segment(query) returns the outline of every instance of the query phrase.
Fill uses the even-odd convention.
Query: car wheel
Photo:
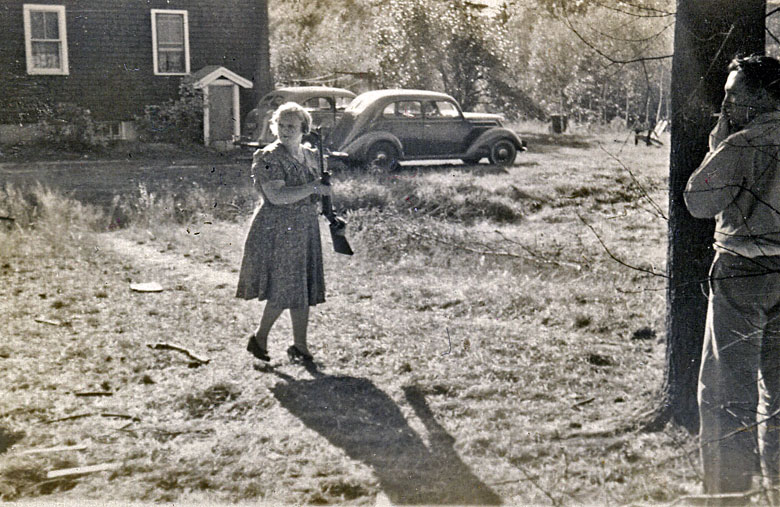
[[[394,171],[398,165],[399,151],[392,143],[385,141],[381,141],[372,145],[368,150],[366,159],[369,170]]]
[[[513,142],[507,139],[500,139],[493,144],[490,149],[489,159],[491,163],[504,166],[508,166],[514,163],[517,153],[517,149]]]

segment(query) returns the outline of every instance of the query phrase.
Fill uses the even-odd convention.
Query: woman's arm
[[[267,159],[262,151],[258,150],[254,155],[251,171],[253,180],[256,186],[259,186],[267,200],[274,205],[282,205],[291,204],[307,198],[313,194],[320,195],[330,195],[330,189],[320,184],[318,179],[311,182],[296,186],[286,186],[285,181],[277,176],[278,172],[272,169],[277,162]],[[264,166],[266,170],[262,170]]]
[[[261,187],[266,198],[274,205],[280,205],[291,204],[307,198],[313,194],[317,194],[322,195],[324,187],[316,181],[297,186],[286,186],[283,180],[260,181]]]

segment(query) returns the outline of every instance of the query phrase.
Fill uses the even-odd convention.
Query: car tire
[[[399,151],[391,142],[385,141],[380,141],[375,143],[368,149],[366,159],[367,166],[369,170],[378,170],[388,172],[395,170],[398,166]]]
[[[499,139],[491,146],[490,150],[489,159],[492,164],[504,166],[509,166],[514,163],[517,153],[517,149],[514,143],[507,139]]]

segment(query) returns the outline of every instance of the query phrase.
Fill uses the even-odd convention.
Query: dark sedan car
[[[333,157],[362,162],[384,169],[392,169],[402,160],[443,159],[461,159],[467,163],[475,163],[486,156],[492,164],[509,165],[514,163],[517,152],[525,150],[524,144],[513,131],[503,127],[500,116],[495,114],[463,112],[455,99],[445,93],[417,90],[396,89],[370,91],[357,96],[348,107],[325,142]]]
[[[248,113],[245,119],[242,131],[246,134],[241,139],[242,144],[256,145],[263,146],[273,141],[274,137],[269,128],[269,121],[272,114],[280,104],[287,102],[295,102],[302,105],[311,114],[313,127],[320,127],[326,135],[340,118],[347,106],[356,95],[347,89],[321,86],[302,86],[300,87],[291,87],[279,88],[263,96],[259,102],[257,107]]]

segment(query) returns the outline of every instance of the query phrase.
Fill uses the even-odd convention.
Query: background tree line
[[[667,117],[674,13],[673,0],[421,0],[275,0],[270,3],[271,47],[272,66],[276,84],[327,83],[360,90],[371,88],[412,87],[444,91],[456,97],[466,109],[479,109],[502,113],[511,118],[545,118],[552,114],[565,114],[579,122],[637,124]]]

